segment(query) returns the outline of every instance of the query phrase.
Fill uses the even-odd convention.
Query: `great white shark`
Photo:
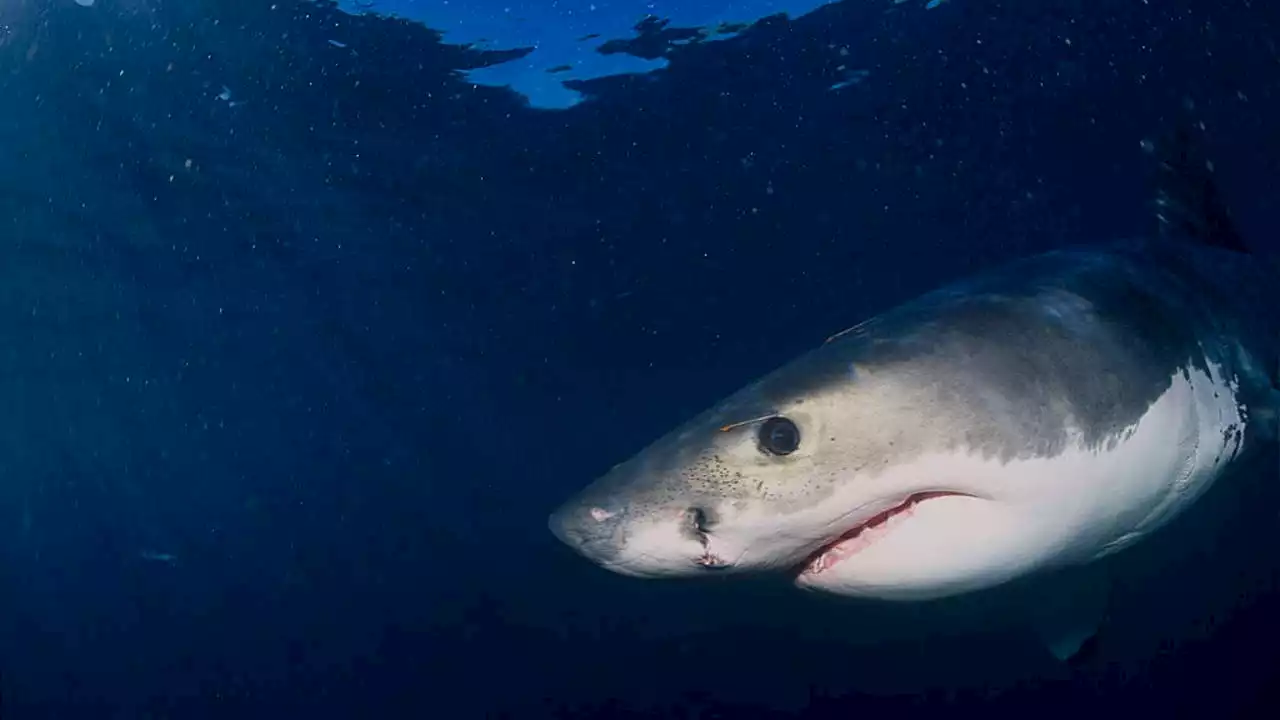
[[[739,573],[784,573],[803,589],[889,601],[931,601],[1043,578],[1053,592],[1028,594],[1027,616],[1055,656],[1070,660],[1090,640],[1106,612],[1106,585],[1077,581],[1079,571],[1147,539],[1194,506],[1214,483],[1255,452],[1275,449],[1280,388],[1280,279],[1274,265],[1248,250],[1216,190],[1210,165],[1197,157],[1186,130],[1149,147],[1158,165],[1157,230],[1149,236],[1041,254],[944,287],[846,330],[718,403],[596,480],[553,512],[548,523],[553,534],[586,559],[610,571],[644,579]]]

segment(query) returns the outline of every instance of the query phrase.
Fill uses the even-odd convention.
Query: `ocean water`
[[[354,13],[371,12],[418,21],[440,31],[447,42],[497,50],[521,51],[519,57],[464,73],[469,80],[489,86],[508,87],[525,97],[534,108],[561,109],[581,102],[584,96],[564,82],[647,72],[666,67],[665,46],[686,43],[697,37],[701,42],[729,38],[763,18],[779,16],[800,17],[828,3],[824,0],[698,0],[694,2],[659,2],[652,0],[572,0],[477,3],[434,0],[390,0],[370,5],[356,0],[344,0],[339,7]],[[633,42],[643,27],[655,42],[635,52],[622,51],[623,44]],[[660,34],[669,25],[669,35]]]
[[[922,615],[859,613],[764,584],[645,583],[609,575],[572,556],[546,532],[546,515],[562,498],[681,420],[836,331],[940,283],[1028,253],[1150,232],[1151,170],[1139,144],[1190,111],[1205,127],[1206,146],[1241,229],[1260,252],[1279,253],[1273,188],[1280,173],[1280,10],[1255,0],[1086,3],[1078,0],[765,2],[404,2],[360,6],[298,0],[8,0],[0,4],[0,564],[0,718],[678,718],[919,716],[1052,717],[1098,712],[1194,717],[1274,717],[1280,656],[1274,569],[1233,587],[1243,546],[1271,559],[1280,513],[1264,502],[1236,508],[1235,545],[1207,545],[1198,560],[1211,577],[1154,597],[1137,588],[1103,665],[1068,673],[1017,635],[980,626],[940,636]]]

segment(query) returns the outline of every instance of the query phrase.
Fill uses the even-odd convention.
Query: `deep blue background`
[[[1003,652],[1001,641],[967,639],[875,655],[822,638],[833,615],[767,589],[662,587],[605,575],[557,547],[543,525],[546,512],[565,495],[692,412],[836,331],[946,279],[1031,251],[1149,231],[1150,171],[1138,145],[1194,104],[1227,196],[1254,244],[1274,252],[1280,12],[1261,3],[1176,0],[1160,4],[957,0],[935,10],[851,0],[791,21],[771,18],[726,41],[667,48],[660,38],[631,49],[670,60],[664,72],[576,83],[591,100],[561,112],[533,109],[515,92],[469,84],[456,72],[505,58],[451,45],[415,23],[345,15],[326,3],[99,0],[97,7],[19,0],[0,9],[0,409],[0,654],[6,718],[527,717],[645,710],[815,698],[811,713],[925,712],[943,702],[992,715],[1113,708],[1234,714],[1274,696],[1277,635],[1260,600],[1223,623],[1213,641],[1184,648],[1135,676],[1048,679],[986,695],[882,697],[920,658]],[[831,91],[854,68],[870,70],[862,83]]]

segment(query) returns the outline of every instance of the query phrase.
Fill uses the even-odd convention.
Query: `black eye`
[[[790,419],[779,416],[768,418],[761,426],[758,433],[758,442],[761,449],[770,454],[777,455],[789,455],[799,448],[800,440],[800,432],[798,426]]]

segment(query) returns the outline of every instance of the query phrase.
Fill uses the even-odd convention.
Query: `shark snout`
[[[638,577],[692,576],[728,567],[725,554],[713,552],[705,535],[698,532],[696,523],[688,511],[664,506],[656,507],[641,503],[616,506],[594,504],[589,500],[576,500],[562,506],[549,516],[548,526],[553,535],[577,553],[597,565],[612,572]]]
[[[616,559],[620,552],[621,540],[621,523],[625,513],[578,502],[569,502],[557,509],[548,517],[548,528],[555,537],[575,551],[594,562],[608,564]]]

